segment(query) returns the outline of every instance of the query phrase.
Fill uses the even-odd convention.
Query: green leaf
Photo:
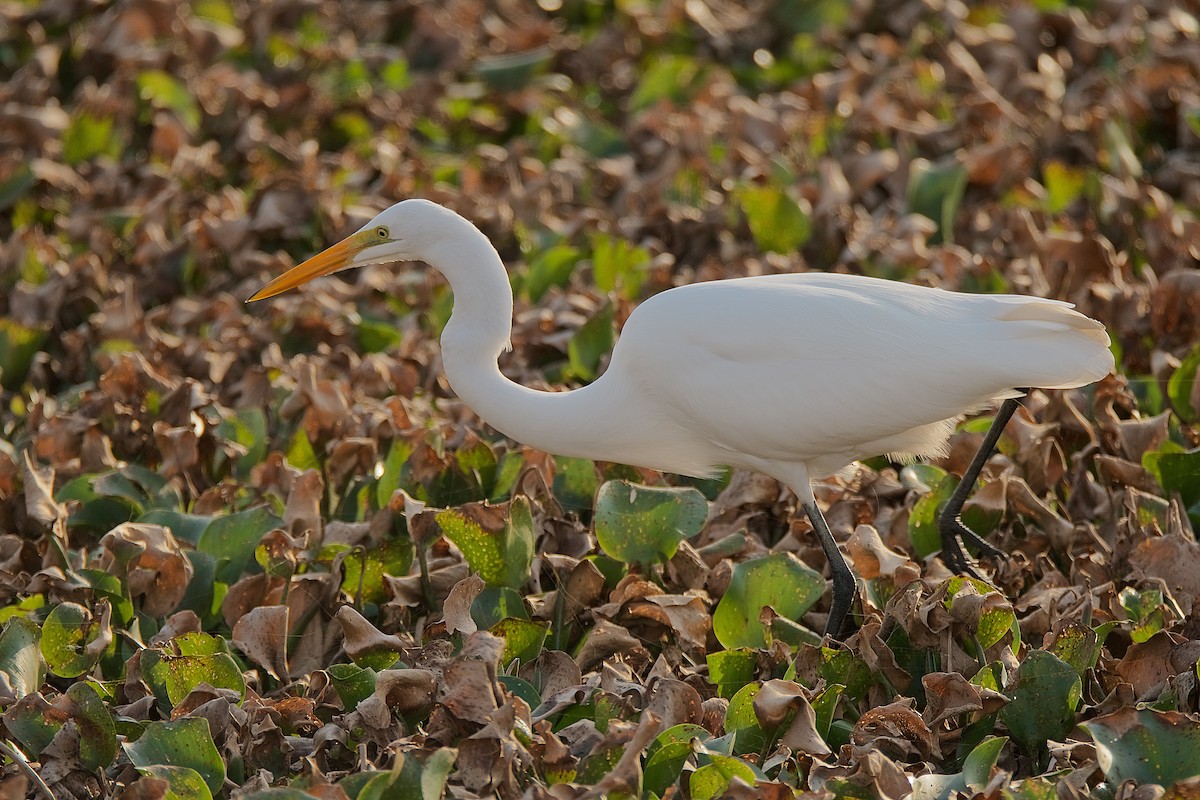
[[[485,587],[473,601],[470,611],[472,619],[481,629],[489,629],[501,621],[508,618],[528,620],[529,616],[522,595],[513,589],[506,587]]]
[[[961,772],[948,775],[923,775],[916,778],[913,784],[912,800],[948,800],[957,793],[972,794],[981,791],[990,781],[992,772],[1008,739],[1004,737],[989,737],[973,749],[966,759]]]
[[[1063,212],[1082,195],[1087,182],[1087,172],[1085,168],[1072,166],[1058,161],[1050,161],[1043,166],[1043,177],[1047,191],[1046,204],[1046,212],[1053,215]]]
[[[856,702],[866,695],[869,688],[876,682],[875,674],[861,658],[848,650],[823,647],[820,649],[821,661],[818,671],[819,676],[824,679],[827,685],[843,685],[847,697]],[[833,742],[828,743],[833,747]]]
[[[101,653],[87,654],[84,649],[103,632],[89,609],[74,603],[61,603],[52,609],[43,624],[40,648],[50,672],[61,677],[74,678],[90,670],[99,660]]]
[[[123,744],[126,755],[132,764],[139,769],[155,766],[177,766],[190,768],[199,773],[210,792],[219,792],[224,784],[226,774],[225,765],[212,739],[207,718],[186,718],[174,721],[151,722],[137,740]]]
[[[766,647],[767,643],[760,616],[764,607],[771,607],[778,615],[794,620],[798,619],[824,594],[825,582],[821,575],[803,564],[790,553],[780,553],[740,563],[734,568],[729,585],[713,614],[713,629],[718,640],[727,649],[747,648],[758,649]]]
[[[1015,621],[1015,612],[1005,599],[1001,604],[992,606],[981,615],[977,629],[973,632],[981,648],[986,649],[1000,641],[1012,628]],[[948,580],[947,592],[944,604],[947,610],[952,610],[959,594],[966,586],[971,585],[979,595],[998,594],[998,590],[985,582],[978,579],[965,576],[956,576]]]
[[[25,695],[5,711],[3,718],[5,728],[21,745],[22,750],[30,757],[36,759],[47,746],[65,723],[67,716],[61,709],[51,705],[37,691]]]
[[[633,111],[641,111],[663,100],[668,100],[677,105],[685,103],[699,89],[706,70],[699,61],[689,56],[657,52],[648,58],[643,71],[641,80],[630,98],[630,106]]]
[[[286,461],[293,467],[302,471],[312,470],[321,471],[320,460],[315,451],[304,427],[300,425],[293,436],[286,453]]]
[[[593,316],[577,330],[568,343],[568,366],[564,373],[565,379],[589,382],[597,376],[601,360],[612,349],[614,341],[613,323],[614,319],[614,311],[612,303],[606,302]]]
[[[523,286],[524,294],[533,305],[540,301],[548,289],[555,286],[564,287],[568,285],[570,277],[583,255],[580,249],[566,244],[558,244],[541,251],[530,259]]]
[[[14,617],[8,621],[0,635],[0,671],[6,676],[15,696],[19,698],[37,691],[44,681],[45,669],[39,644],[41,632],[36,623],[23,617]]]
[[[955,476],[949,475],[936,483],[933,490],[918,499],[911,510],[908,523],[910,539],[915,553],[920,560],[942,550],[942,545],[938,523],[938,516],[942,507],[950,498],[960,480]]]
[[[647,757],[643,773],[643,790],[660,796],[664,795],[670,787],[677,782],[687,761],[694,754],[694,748],[690,740],[684,741],[675,741],[660,747]]]
[[[746,218],[756,245],[763,251],[787,254],[796,251],[808,241],[811,235],[811,221],[808,213],[780,186],[745,185],[735,190],[735,199]]]
[[[113,118],[96,116],[87,112],[79,112],[72,116],[68,125],[63,134],[62,159],[68,165],[74,167],[99,156],[104,155],[116,157],[120,152],[122,144],[116,131]]]
[[[85,769],[94,771],[106,768],[113,763],[117,752],[117,741],[115,724],[107,706],[99,694],[87,682],[76,682],[69,687],[65,694],[73,704],[70,714],[80,731],[80,762]]]
[[[1016,740],[1027,752],[1040,758],[1048,740],[1061,741],[1075,725],[1075,712],[1081,696],[1082,684],[1080,676],[1072,666],[1048,652],[1036,650],[1030,652],[1017,670],[1015,683],[1009,692],[1013,700],[1000,711],[1000,719]]]
[[[49,326],[35,327],[28,327],[8,317],[0,317],[0,386],[9,390],[16,390],[22,385],[35,355],[41,348],[49,332]]]
[[[264,506],[257,506],[241,512],[215,517],[201,535],[196,545],[198,551],[213,557],[218,564],[216,578],[223,583],[232,584],[238,580],[249,565],[254,564],[254,552],[263,536],[280,525],[281,521]]]
[[[196,545],[204,532],[213,520],[213,516],[191,514],[178,511],[156,508],[146,512],[137,518],[136,522],[160,525],[169,529],[175,538]]]
[[[606,482],[600,487],[595,506],[595,527],[598,543],[607,555],[625,563],[646,565],[671,560],[681,542],[698,534],[706,521],[709,505],[702,493],[692,487],[652,487],[620,480]]]
[[[992,773],[998,761],[1001,751],[1008,740],[1007,737],[989,737],[972,750],[964,762],[962,774],[968,787],[977,791],[982,789],[990,782]]]
[[[388,506],[395,491],[401,488],[404,478],[404,468],[413,451],[413,446],[407,441],[397,438],[392,443],[384,463],[383,471],[376,488],[376,500],[378,507],[382,508]]]
[[[411,539],[404,537],[393,537],[376,546],[366,549],[358,548],[343,559],[341,565],[344,575],[342,583],[343,591],[362,602],[379,603],[387,598],[388,592],[385,576],[405,576],[413,563],[415,549]],[[319,561],[324,563],[333,546],[328,546],[322,550]],[[332,555],[328,559],[332,564]]]
[[[163,764],[138,768],[138,772],[142,775],[167,782],[168,786],[162,800],[212,800],[213,795],[200,773],[189,767],[167,765]],[[292,790],[284,790],[291,791],[297,796],[311,800],[311,796]],[[257,797],[264,793],[260,793],[250,796]]]
[[[953,157],[934,165],[923,159],[914,160],[910,171],[907,195],[909,210],[927,217],[938,225],[938,229],[930,239],[929,244],[953,241],[954,221],[967,186],[968,172],[966,166]]]
[[[195,134],[199,128],[201,120],[200,109],[191,91],[178,79],[169,73],[159,70],[147,70],[140,73],[137,78],[138,95],[153,107],[173,111],[190,133]]]
[[[395,325],[385,320],[365,316],[360,319],[356,332],[360,351],[368,353],[376,353],[385,352],[402,342],[403,336]]]
[[[215,687],[234,690],[241,699],[245,693],[245,683],[237,663],[229,653],[193,654],[172,655],[155,649],[143,650],[141,665],[142,675],[164,710],[169,711],[183,701],[202,681]]]
[[[489,629],[492,634],[504,638],[505,645],[501,659],[501,665],[506,666],[516,658],[523,664],[531,662],[540,654],[550,626],[550,622],[535,622],[524,619],[510,617],[499,621]]]
[[[1102,642],[1095,630],[1078,622],[1071,621],[1064,624],[1048,651],[1073,667],[1082,678],[1087,671],[1095,667],[1101,652]]]
[[[263,409],[258,407],[241,408],[232,414],[223,418],[216,428],[216,433],[219,437],[236,444],[245,449],[245,453],[238,458],[235,472],[240,476],[248,476],[251,469],[258,464],[266,457],[269,443],[266,417]]]
[[[1118,593],[1118,601],[1134,624],[1130,634],[1135,643],[1145,642],[1165,627],[1164,609],[1164,596],[1161,589],[1148,589],[1139,591],[1131,587],[1126,587]]]
[[[542,700],[540,693],[534,685],[528,681],[515,675],[499,675],[498,680],[509,692],[525,701],[532,709],[538,707]]]
[[[1168,380],[1167,393],[1172,408],[1183,421],[1191,424],[1200,420],[1200,409],[1193,406],[1192,399],[1195,395],[1195,384],[1200,366],[1200,344],[1196,344]]]
[[[534,551],[534,533],[531,509],[527,498],[520,495],[508,503],[492,506],[482,503],[474,503],[437,512],[436,519],[445,537],[455,544],[463,554],[471,568],[490,586],[505,586],[517,589],[527,581]]]
[[[552,494],[565,509],[578,513],[592,511],[599,483],[596,466],[592,461],[586,459],[558,456],[553,458],[555,470],[552,485]]]
[[[356,709],[358,704],[375,692],[377,673],[373,669],[352,664],[336,664],[331,666],[326,670],[345,710],[350,711]]]
[[[1116,712],[1082,723],[1095,742],[1098,762],[1109,783],[1114,786],[1130,780],[1138,784],[1157,784],[1168,788],[1177,783],[1200,775],[1200,723],[1182,713],[1125,707]]]
[[[717,687],[717,696],[728,698],[732,697],[742,688],[754,680],[757,668],[757,654],[751,649],[735,649],[711,653],[706,656],[710,683]]]
[[[814,712],[815,722],[814,726],[819,736],[826,740],[839,699],[846,690],[846,686],[836,683],[826,685],[826,687],[814,699],[811,704]]]
[[[751,786],[757,782],[756,775],[751,767],[740,759],[725,755],[709,754],[709,763],[693,772],[689,780],[690,795],[695,800],[712,800],[725,792],[735,776]]]
[[[1168,497],[1178,494],[1188,514],[1194,528],[1200,529],[1200,448],[1185,451],[1173,442],[1167,441],[1159,450],[1143,453],[1142,462],[1163,488]]]
[[[734,734],[733,752],[737,754],[754,753],[764,751],[768,743],[767,733],[762,728],[753,707],[753,701],[762,688],[759,683],[750,683],[738,690],[730,700],[725,712],[724,727],[726,734]]]
[[[636,299],[646,276],[646,270],[651,262],[651,253],[645,248],[634,244],[626,240],[598,232],[590,238],[593,278],[596,285],[603,293],[618,291],[626,299]]]

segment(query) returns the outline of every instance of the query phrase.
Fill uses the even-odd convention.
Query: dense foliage
[[[0,796],[133,798],[754,797],[1192,797],[1200,785],[1200,448],[1200,222],[1200,10],[1190,1],[1058,0],[813,0],[451,0],[410,3],[220,0],[19,0],[0,5],[0,614]],[[791,495],[761,475],[699,481],[535,453],[497,435],[454,398],[441,373],[436,340],[452,304],[443,281],[413,264],[348,273],[251,307],[242,302],[270,277],[362,224],[389,203],[416,195],[443,202],[480,224],[508,263],[519,306],[505,373],[532,386],[580,386],[600,373],[623,320],[638,301],[678,283],[780,271],[839,270],[970,291],[1008,291],[1067,299],[1110,327],[1120,373],[1082,391],[1031,394],[990,464],[966,520],[1013,555],[972,579],[952,577],[939,561],[933,520],[987,427],[987,417],[963,423],[944,462],[903,466],[877,458],[819,483],[818,496],[861,581],[855,633],[843,643],[819,640],[828,601],[823,557]]]

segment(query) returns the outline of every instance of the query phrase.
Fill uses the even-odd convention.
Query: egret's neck
[[[489,365],[492,371],[497,371],[496,361],[501,352],[508,347],[512,324],[513,297],[507,273],[497,251],[483,234],[466,220],[460,220],[463,230],[447,237],[430,249],[423,259],[447,278],[454,296],[453,312],[441,336],[444,366],[450,383],[469,404],[473,402],[466,394],[483,365]]]
[[[454,296],[454,309],[441,338],[444,371],[453,389],[472,410],[498,431],[524,444],[556,454],[658,467],[663,456],[659,442],[664,433],[663,420],[634,399],[629,384],[606,374],[586,387],[566,392],[541,392],[518,384],[501,375],[496,359],[508,345],[512,327],[513,299],[508,277],[499,255],[485,236],[466,220],[461,218],[423,255],[426,262],[446,276]],[[697,475],[709,471],[712,465],[699,461],[693,468]],[[677,458],[667,468],[681,469]]]
[[[510,381],[499,370],[497,358],[508,346],[512,328],[513,298],[510,284],[502,260],[488,239],[466,220],[461,220],[462,230],[445,237],[425,254],[424,260],[446,276],[454,296],[453,312],[441,336],[443,367],[453,389],[480,417],[507,436],[529,445],[563,453],[559,431],[577,428],[579,392],[553,393],[536,391]]]

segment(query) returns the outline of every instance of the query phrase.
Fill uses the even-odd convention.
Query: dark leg
[[[984,555],[996,557],[1006,556],[1004,552],[984,540],[963,524],[960,517],[964,504],[973,490],[983,467],[991,456],[1004,429],[1020,404],[1018,398],[1010,398],[1003,402],[979,449],[968,467],[955,491],[941,512],[938,522],[943,547],[941,557],[946,566],[956,573],[979,577],[964,549],[964,542],[973,545]]]
[[[825,634],[834,638],[839,638],[842,632],[854,598],[856,587],[855,579],[839,549],[824,518],[815,502],[802,501],[802,506],[816,533],[830,567],[832,583],[832,601]]]

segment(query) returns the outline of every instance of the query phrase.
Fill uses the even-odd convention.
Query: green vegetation
[[[1196,10],[1177,3],[1016,2],[900,3],[548,0],[536,3],[268,3],[168,0],[157,3],[7,3],[0,52],[5,123],[0,173],[0,783],[3,797],[383,800],[452,797],[770,798],[1135,797],[1191,797],[1199,780],[1200,344],[1196,171],[1200,150]],[[480,224],[508,264],[518,311],[503,371],[528,385],[576,387],[600,376],[633,306],[678,283],[776,271],[841,270],[969,291],[1015,291],[1067,299],[1108,326],[1121,373],[1083,391],[1033,393],[1007,432],[963,518],[1014,558],[956,578],[939,567],[936,519],[989,419],[965,420],[944,459],[910,466],[878,458],[819,484],[817,495],[860,580],[854,635],[842,643],[819,639],[828,607],[824,560],[792,498],[760,475],[696,480],[533,451],[503,438],[452,397],[435,345],[453,307],[445,285],[410,264],[342,275],[248,308],[242,302],[270,277],[357,227],[394,200],[429,196]]]

